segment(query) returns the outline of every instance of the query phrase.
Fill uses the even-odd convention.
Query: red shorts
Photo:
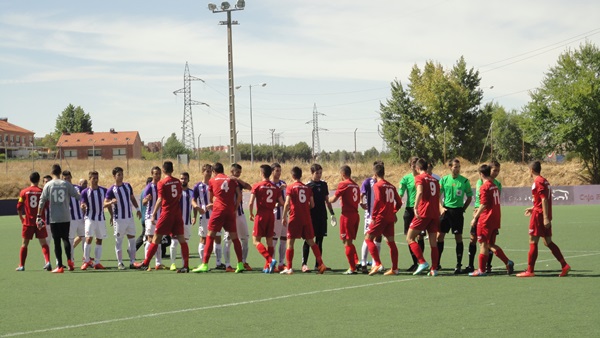
[[[174,236],[183,235],[184,233],[183,221],[181,215],[175,214],[167,215],[167,213],[161,213],[157,221],[156,226],[155,234],[162,235],[172,235]]]
[[[543,212],[533,212],[530,219],[529,230],[529,235],[539,237],[548,237],[552,236],[552,227],[546,228],[544,225]]]
[[[275,219],[273,211],[268,211],[263,214],[257,214],[254,218],[254,226],[252,236],[257,237],[274,237],[274,225]]]
[[[36,238],[41,239],[47,238],[48,237],[47,228],[45,225],[41,230],[40,228],[39,230],[37,226],[25,226],[25,224],[22,228],[22,238],[25,239],[29,240],[33,239],[34,233],[36,237]]]
[[[426,230],[429,233],[435,233],[440,232],[440,222],[439,218],[425,218],[419,219],[415,217],[412,221],[410,225],[410,229],[414,229],[419,231],[421,232]]]
[[[388,222],[380,218],[372,219],[370,224],[367,233],[373,235],[374,237],[378,237],[383,235],[385,237],[393,237],[395,233],[394,226],[394,222]]]
[[[210,217],[208,223],[208,230],[211,231],[219,232],[223,229],[231,234],[232,233],[237,233],[237,229],[236,224],[237,214],[235,210],[232,212],[223,211],[219,212],[214,212]]]
[[[477,239],[479,243],[488,243],[490,246],[495,245],[496,237],[498,233],[497,228],[490,228],[482,226],[477,226]]]
[[[342,214],[340,217],[340,240],[354,240],[356,239],[360,217],[358,213],[353,213],[349,215]]]
[[[314,230],[311,222],[303,222],[299,220],[295,220],[291,219],[288,224],[287,239],[298,239],[300,238],[305,239],[314,239]]]

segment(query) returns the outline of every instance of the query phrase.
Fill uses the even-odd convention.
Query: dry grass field
[[[160,165],[159,161],[129,160],[129,171],[127,171],[127,162],[119,160],[96,160],[95,164],[90,160],[62,160],[63,170],[71,170],[75,182],[80,178],[87,178],[88,173],[94,166],[100,175],[100,185],[109,186],[112,182],[112,170],[116,165],[125,168],[125,180],[131,184],[136,192],[140,192],[153,166]],[[60,162],[53,160],[43,160],[29,161],[23,160],[0,163],[0,199],[16,198],[20,190],[28,185],[28,175],[34,170],[39,172],[42,176],[48,174],[53,163]],[[562,164],[544,164],[542,174],[549,179],[552,185],[575,185],[586,184],[580,177],[582,164],[576,160]],[[529,186],[531,182],[526,165],[519,163],[502,163],[502,170],[499,178],[505,186]],[[329,182],[330,187],[335,187],[340,180],[339,170],[340,162],[321,163],[324,169],[323,179]],[[401,165],[393,164],[386,167],[386,177],[392,184],[397,184],[403,175],[409,172],[409,167],[405,164]],[[259,163],[255,163],[253,168],[249,161],[242,161],[243,172],[242,179],[252,183],[260,180]],[[363,163],[350,163],[353,173],[353,178],[359,183],[371,174],[371,164]],[[290,181],[289,169],[294,166],[300,166],[303,170],[303,181],[308,181],[310,174],[310,164],[299,162],[288,162],[283,164],[283,180]],[[197,182],[200,178],[199,166],[197,161],[192,161],[188,166],[181,166],[176,164],[176,172],[186,171],[190,174],[192,182]],[[478,165],[462,160],[462,174],[474,182],[478,177],[477,171]],[[434,173],[442,176],[449,173],[448,168],[440,164],[434,169]]]

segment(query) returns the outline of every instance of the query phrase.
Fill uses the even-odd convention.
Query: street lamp
[[[243,10],[245,7],[245,0],[238,0],[235,5],[235,8],[231,8],[230,4],[226,1],[222,2],[219,10],[215,4],[211,3],[208,4],[208,9],[214,13],[227,12],[227,20],[218,22],[221,25],[227,25],[228,56],[228,66],[229,88],[229,100],[230,122],[230,160],[231,164],[236,163],[237,139],[236,131],[235,114],[234,85],[233,66],[232,30],[231,26],[239,23],[231,20],[231,11]]]
[[[253,129],[252,100],[252,87],[253,87],[259,86],[264,87],[268,84],[266,83],[260,83],[262,84],[248,85],[249,89],[250,107],[250,112],[251,132],[251,165],[253,166],[254,161],[253,150]],[[243,86],[237,86],[236,89],[239,89]]]

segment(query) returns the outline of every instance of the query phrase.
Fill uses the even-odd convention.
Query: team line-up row
[[[232,164],[231,175],[225,175],[222,163],[202,166],[202,180],[189,189],[189,174],[184,172],[177,178],[173,177],[173,164],[169,161],[164,162],[162,168],[154,167],[138,204],[130,184],[123,181],[123,168],[113,168],[114,183],[109,189],[99,186],[97,171],[89,172],[89,183],[82,180],[79,185],[71,184],[72,177],[70,171],[63,171],[58,164],[52,165],[51,176],[45,176],[43,189],[39,187],[40,176],[36,171],[30,175],[31,185],[20,193],[17,208],[23,227],[18,271],[24,271],[29,241],[35,236],[39,239],[46,264],[43,268],[56,274],[74,270],[74,246],[83,241],[83,263],[80,269],[105,269],[101,263],[103,239],[107,237],[105,213],[107,209],[114,232],[118,269],[126,270],[122,250],[124,239],[128,241],[129,268],[145,270],[168,269],[162,262],[165,246],[170,246],[171,270],[181,273],[210,271],[208,265],[212,252],[216,258],[215,268],[238,273],[252,269],[247,261],[250,237],[242,202],[242,190],[250,190],[249,219],[253,221],[252,242],[265,261],[262,271],[268,273],[293,274],[294,243],[296,239],[304,239],[301,272],[310,272],[308,260],[311,249],[316,259],[315,270],[321,274],[330,269],[323,263],[323,237],[327,235],[327,223],[338,224],[331,204],[340,200],[341,210],[339,230],[349,267],[343,274],[398,275],[398,250],[394,238],[397,213],[403,204],[401,197],[405,195],[404,230],[413,264],[406,270],[416,275],[425,272],[432,277],[439,274],[445,235],[452,231],[456,241],[456,266],[453,273],[485,277],[491,270],[491,260],[494,254],[505,264],[508,274],[513,274],[514,264],[495,242],[500,228],[500,202],[501,184],[496,178],[500,171],[500,164],[494,161],[479,168],[480,178],[477,183],[473,217],[471,222],[468,265],[462,269],[464,213],[473,199],[470,181],[460,174],[460,161],[454,158],[448,164],[451,173],[442,178],[431,174],[431,167],[426,160],[414,157],[409,162],[412,172],[402,178],[398,188],[385,180],[384,162],[376,161],[373,165],[373,176],[366,179],[360,186],[352,180],[351,168],[345,165],[340,168],[341,181],[331,197],[326,181],[321,180],[322,168],[318,163],[310,166],[311,180],[302,184],[302,171],[298,166],[291,169],[292,183],[281,181],[281,166],[277,163],[260,166],[262,180],[252,186],[240,179],[242,168],[239,164]],[[542,176],[540,162],[531,162],[530,172],[534,182],[532,187],[533,207],[526,209],[526,215],[530,216],[528,268],[517,277],[533,277],[539,239],[543,240],[563,267],[559,276],[566,276],[570,269],[558,247],[552,240],[552,211],[550,185]],[[195,269],[189,269],[189,241],[192,227],[198,219],[200,239],[198,249],[201,264]],[[354,245],[360,223],[359,208],[364,210],[364,238],[360,259]],[[379,256],[383,237],[389,246],[392,265],[386,272]],[[134,210],[137,217],[143,219],[144,231],[136,242]],[[54,271],[51,266],[47,239],[53,242],[57,265]],[[431,248],[431,265],[423,257],[424,241],[428,237]],[[136,251],[143,244],[145,248],[144,261],[136,262]],[[182,267],[178,269],[175,263],[177,248],[181,246]],[[232,266],[229,253],[233,245],[238,265]],[[473,268],[479,242],[478,269]],[[91,257],[92,242],[95,238],[95,259]],[[63,245],[68,267],[62,265]],[[371,269],[367,268],[368,253],[372,259]],[[151,258],[155,258],[155,267],[150,267]],[[274,256],[278,249],[279,260]]]

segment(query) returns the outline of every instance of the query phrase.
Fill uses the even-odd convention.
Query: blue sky
[[[320,117],[319,126],[329,130],[320,132],[321,149],[354,149],[354,132],[357,127],[357,148],[361,152],[374,146],[381,150],[382,141],[377,132],[379,103],[389,97],[390,83],[395,77],[405,84],[412,65],[434,60],[449,68],[463,54],[469,66],[480,70],[485,101],[494,100],[509,109],[520,110],[528,101],[528,91],[538,87],[549,67],[555,64],[559,54],[587,40],[600,46],[600,2],[596,1],[377,1],[246,1],[246,9],[231,14],[241,24],[233,27],[235,85],[244,86],[235,92],[238,141],[250,142],[249,94],[247,86],[266,82],[268,86],[252,88],[254,143],[271,143],[269,128],[275,130],[283,144],[311,143],[311,125],[304,123],[312,119],[313,103],[324,116]],[[53,131],[56,117],[70,103],[81,106],[92,116],[94,131],[138,130],[144,142],[156,141],[175,132],[180,139],[184,97],[171,93],[183,87],[183,72],[187,60],[192,74],[206,82],[192,82],[192,98],[211,106],[193,106],[195,135],[200,137],[202,146],[227,144],[229,135],[226,27],[217,24],[227,16],[207,11],[208,1],[23,1],[0,1],[0,116],[41,136]]]

